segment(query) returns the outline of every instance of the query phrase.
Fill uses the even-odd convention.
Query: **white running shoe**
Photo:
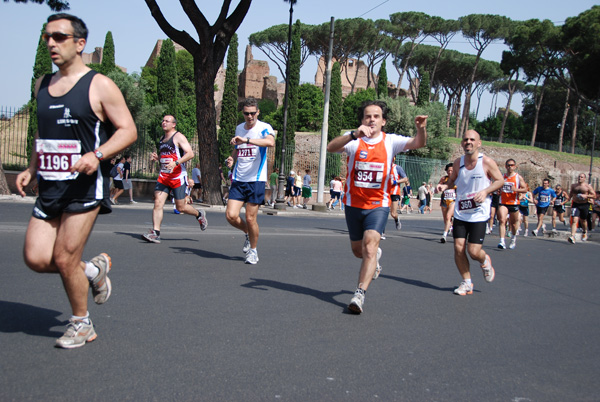
[[[466,282],[462,281],[458,288],[456,288],[453,293],[461,296],[469,295],[473,294],[473,284],[468,285]]]
[[[485,264],[481,265],[485,281],[489,283],[493,281],[495,277],[495,271],[492,265],[491,259],[488,254],[486,257]]]
[[[63,336],[56,340],[56,345],[57,347],[69,349],[84,346],[87,342],[91,342],[97,338],[92,321],[90,319],[88,324],[82,321],[78,321],[71,318],[67,325],[67,329]]]
[[[246,233],[245,240],[242,250],[242,251],[247,254],[251,247],[249,239],[249,237]]]
[[[447,235],[445,234],[444,233],[440,240],[441,243],[446,243]]]
[[[259,260],[258,256],[257,251],[250,249],[246,255],[245,263],[255,265]]]
[[[365,296],[364,292],[363,290],[359,288],[355,292],[348,306],[349,311],[355,314],[361,314],[363,311],[363,307]]]
[[[511,241],[509,245],[509,249],[515,249],[516,247],[516,237],[512,237]]]
[[[398,220],[399,221],[395,221],[395,226],[397,231],[398,229],[398,231],[402,229],[401,228],[402,226],[400,221]]]
[[[498,245],[497,247],[500,249],[506,249],[506,246],[504,240],[501,240]]]
[[[373,280],[377,279],[379,276],[381,272],[382,268],[379,261],[382,255],[382,250],[379,248],[378,248],[376,260],[376,269],[373,276]]]

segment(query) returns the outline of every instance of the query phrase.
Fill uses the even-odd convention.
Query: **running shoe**
[[[256,250],[254,250],[250,249],[246,255],[245,263],[255,265],[259,260],[258,255]]]
[[[386,236],[385,233],[382,233],[380,239],[382,240],[386,240]]]
[[[110,202],[110,203],[114,205],[116,203],[114,199],[115,198],[109,198]]]
[[[364,292],[362,289],[358,288],[355,292],[348,306],[349,311],[352,313],[357,314],[361,314],[363,311],[363,307],[365,296]]]
[[[495,271],[492,265],[491,259],[489,255],[486,255],[486,259],[484,264],[482,265],[481,266],[485,281],[489,283],[493,281],[495,277]]]
[[[497,247],[500,249],[506,249],[505,241],[502,239],[499,243]]]
[[[396,221],[395,222],[396,231],[397,229],[398,231],[402,229],[401,228],[402,226],[400,221],[398,220]]]
[[[142,235],[142,239],[143,239],[149,242],[156,243],[160,243],[161,241],[160,236],[153,230],[148,230],[150,231],[146,234]]]
[[[111,269],[112,264],[110,256],[106,253],[102,253],[89,261],[98,268],[99,272],[98,274],[90,283],[95,304],[102,304],[106,302],[110,296],[112,288],[110,279],[107,277],[108,273]]]
[[[204,231],[205,231],[208,225],[208,223],[205,215],[205,211],[200,209],[196,211],[198,211],[198,215],[197,219],[200,225],[201,230]]]
[[[546,231],[546,224],[543,224],[542,227],[542,232],[545,233]]]
[[[573,236],[569,236],[568,238],[568,242],[572,244],[575,244],[575,238]]]
[[[526,237],[528,237],[528,232],[526,231],[525,230],[523,236]]]
[[[583,233],[585,234],[582,234],[582,241],[584,242],[588,240],[588,236],[587,233]]]
[[[130,204],[136,204],[139,202],[132,200],[130,200]]]
[[[534,237],[537,237],[538,235],[538,230],[536,229],[537,230],[532,230],[532,233]]]
[[[376,264],[376,269],[373,276],[373,280],[377,279],[379,276],[381,272],[382,268],[380,264],[380,259],[382,255],[382,251],[379,247],[377,251]]]
[[[441,243],[446,243],[446,241],[447,235],[443,235],[440,240]]]
[[[181,212],[179,210],[175,209],[173,211],[174,214],[181,214]]]
[[[488,226],[486,226],[486,235],[492,234],[491,233],[492,229]]]
[[[458,288],[454,289],[454,294],[461,295],[459,296],[472,295],[473,293],[473,284],[471,283],[470,285],[463,281],[462,281]]]
[[[242,250],[244,253],[248,253],[251,247],[249,239],[249,237],[246,233],[244,244]]]
[[[512,234],[510,230],[507,229],[506,232],[506,236],[509,238],[511,238]]]
[[[510,244],[509,245],[509,249],[515,249],[516,247],[516,237],[513,237],[511,240]]]
[[[97,334],[95,332],[92,321],[90,319],[88,325],[82,321],[78,321],[71,318],[67,325],[67,329],[63,336],[56,340],[56,345],[57,347],[69,349],[84,346],[86,342],[91,342],[97,338]]]

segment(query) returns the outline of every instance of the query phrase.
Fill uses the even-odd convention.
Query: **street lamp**
[[[275,208],[278,209],[285,210],[286,208],[283,197],[285,180],[286,176],[285,171],[286,143],[287,121],[288,112],[289,94],[290,58],[291,51],[292,33],[293,5],[298,1],[296,0],[283,0],[290,3],[289,17],[288,36],[287,56],[286,65],[285,89],[284,98],[283,125],[283,129],[281,145],[281,156],[279,177],[278,186],[278,196],[276,199],[276,203]]]

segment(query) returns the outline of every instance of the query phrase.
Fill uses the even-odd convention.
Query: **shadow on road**
[[[324,292],[302,286],[265,279],[259,279],[249,278],[253,281],[240,286],[259,290],[269,290],[267,288],[272,288],[295,293],[314,297],[322,301],[330,303],[345,309],[347,304],[339,302],[334,298],[337,296],[347,294],[352,295],[352,292],[343,290],[338,292]]]
[[[21,332],[29,335],[50,337],[54,338],[62,336],[63,332],[51,331],[50,328],[58,326],[64,326],[66,322],[61,321],[56,318],[62,314],[62,312],[15,302],[0,301],[0,332],[7,333],[14,333]]]
[[[245,257],[237,256],[225,255],[220,253],[216,253],[211,251],[193,248],[185,247],[171,247],[172,249],[177,251],[180,253],[194,254],[200,257],[206,258],[227,260],[234,261],[245,261]]]
[[[447,292],[454,292],[455,287],[446,288],[442,288],[423,281],[416,280],[405,278],[398,277],[389,275],[381,274],[379,277],[398,281],[409,285],[435,290]]]

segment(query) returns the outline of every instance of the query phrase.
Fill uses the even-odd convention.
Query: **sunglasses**
[[[508,164],[505,166],[509,167],[513,167],[517,165],[513,164]]]
[[[254,116],[258,113],[256,112],[243,112],[243,115],[246,116]]]
[[[79,38],[72,34],[67,34],[60,32],[54,32],[50,34],[46,32],[42,34],[42,39],[43,41],[48,42],[51,37],[55,42],[59,43],[63,42],[69,38]]]

